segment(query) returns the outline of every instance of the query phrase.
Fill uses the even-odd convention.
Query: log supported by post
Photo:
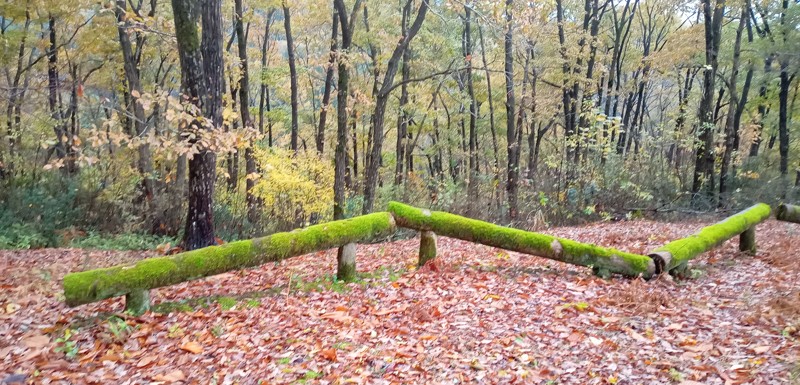
[[[129,310],[140,313],[149,303],[146,290],[161,287],[276,261],[344,245],[373,241],[387,237],[395,232],[395,223],[391,213],[381,212],[344,220],[330,222],[288,232],[278,233],[259,238],[234,242],[181,253],[173,256],[150,258],[131,264],[67,274],[64,278],[63,285],[67,306],[76,306],[119,296],[126,295]],[[355,272],[354,260],[345,266]]]
[[[800,206],[793,205],[787,204],[780,204],[776,212],[776,219],[795,223],[800,223]]]
[[[572,264],[591,267],[599,274],[604,275],[615,273],[631,277],[642,276],[649,279],[656,271],[653,262],[649,257],[556,237],[497,225],[444,212],[433,211],[414,207],[397,202],[390,202],[388,209],[394,216],[398,226],[414,229],[422,232],[430,231],[442,236],[450,237],[532,255],[543,257]]]
[[[759,203],[717,223],[703,228],[696,233],[687,237],[673,241],[654,251],[649,254],[656,264],[656,273],[667,272],[675,273],[680,266],[685,266],[688,261],[705,252],[740,234],[740,250],[755,252],[755,226],[768,218],[771,210],[767,204]]]

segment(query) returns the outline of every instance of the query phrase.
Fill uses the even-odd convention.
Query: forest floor
[[[359,283],[332,283],[336,257],[334,250],[151,291],[157,310],[136,318],[122,313],[123,300],[114,299],[74,308],[64,306],[60,280],[67,272],[134,261],[154,253],[53,249],[0,252],[0,383],[58,384],[275,384],[279,383],[430,384],[483,383],[578,384],[800,384],[800,257],[800,225],[769,220],[757,228],[758,252],[755,258],[738,252],[735,239],[693,261],[690,278],[676,281],[666,276],[650,282],[620,278],[605,280],[592,276],[588,269],[441,237],[439,263],[416,270],[417,239],[358,247]],[[696,231],[706,222],[665,223],[643,220],[549,229],[547,233],[640,253]]]

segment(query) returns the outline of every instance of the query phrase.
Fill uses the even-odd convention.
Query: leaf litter
[[[358,247],[358,269],[363,273],[360,282],[324,286],[335,272],[335,249],[151,291],[154,303],[192,304],[164,313],[150,312],[135,318],[122,313],[123,300],[113,299],[72,309],[64,306],[59,282],[67,272],[139,260],[153,253],[49,249],[30,251],[0,251],[6,273],[0,280],[0,383],[239,384],[317,383],[321,384],[470,383],[593,384],[798,384],[800,348],[800,266],[794,252],[800,241],[800,226],[769,220],[757,228],[759,250],[755,258],[738,252],[735,239],[691,262],[689,279],[660,278],[649,282],[619,278],[605,280],[592,276],[589,269],[441,237],[437,262],[416,270],[417,239]],[[673,224],[639,220],[550,229],[550,234],[641,253],[700,228],[705,223]],[[236,306],[223,306],[222,297],[237,300]]]

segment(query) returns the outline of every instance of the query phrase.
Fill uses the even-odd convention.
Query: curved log
[[[615,273],[631,277],[641,276],[648,278],[655,274],[654,262],[646,256],[639,255],[547,235],[497,225],[448,213],[417,208],[397,202],[389,202],[388,211],[393,214],[398,226],[423,231],[431,231],[440,235],[551,259],[572,264],[591,267],[600,275]]]

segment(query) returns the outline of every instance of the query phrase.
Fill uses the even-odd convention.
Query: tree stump
[[[418,267],[424,266],[427,262],[432,260],[437,257],[437,238],[436,234],[432,231],[420,231],[420,245],[419,254]]]
[[[349,243],[338,248],[337,259],[337,279],[346,282],[353,282],[356,278],[356,243]]]

